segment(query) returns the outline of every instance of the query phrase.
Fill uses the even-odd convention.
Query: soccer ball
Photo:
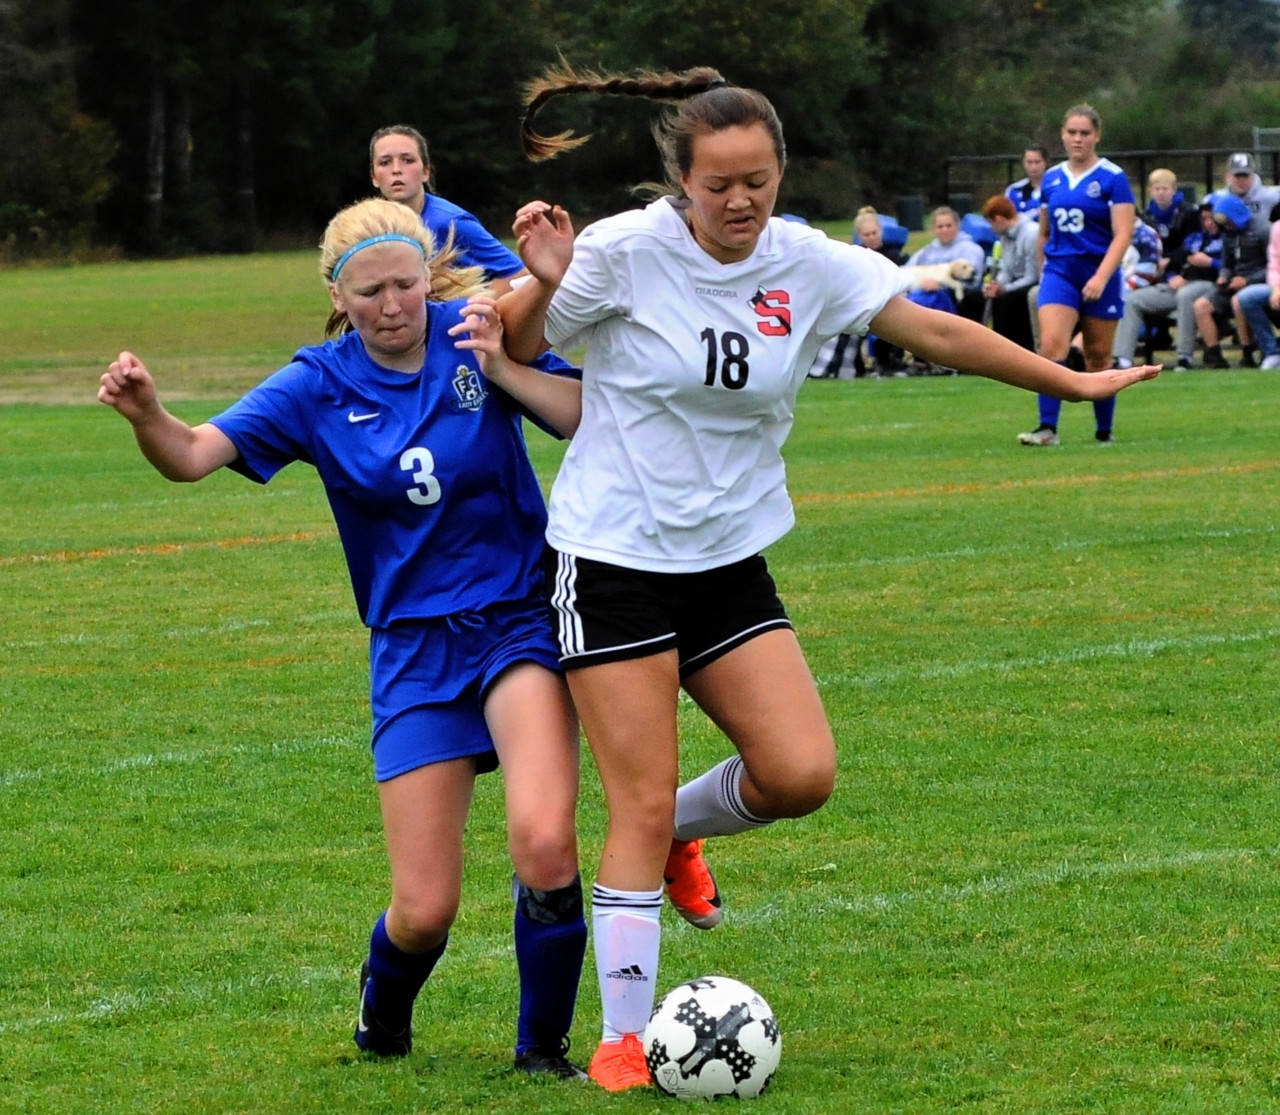
[[[759,1095],[771,1080],[781,1057],[781,1036],[772,1009],[755,990],[736,980],[721,976],[708,976],[683,983],[669,991],[655,1007],[643,1034],[643,1045],[652,1080],[661,1092],[683,1099],[707,1099],[723,1096],[746,1098]]]

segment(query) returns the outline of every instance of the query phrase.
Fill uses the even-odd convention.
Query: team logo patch
[[[1101,184],[1095,180],[1094,182],[1090,182],[1086,189],[1087,195],[1092,198],[1097,198],[1101,196]]]
[[[458,365],[451,383],[461,409],[472,411],[478,411],[487,396],[483,381],[478,371],[465,365]]]
[[[749,302],[758,317],[763,319],[757,322],[757,330],[765,336],[785,336],[791,334],[791,312],[789,308],[790,298],[789,293],[784,290],[767,290],[759,287]]]

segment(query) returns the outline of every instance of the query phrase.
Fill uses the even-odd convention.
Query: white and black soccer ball
[[[756,991],[739,981],[721,976],[705,976],[676,986],[657,1003],[643,1034],[643,1047],[652,1078],[659,1091],[683,1099],[707,1099],[723,1096],[747,1098],[759,1095],[772,1079],[781,1057],[781,1034],[770,1006]]]

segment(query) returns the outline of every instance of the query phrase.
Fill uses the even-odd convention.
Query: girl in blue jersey
[[[1005,194],[1013,204],[1018,213],[1038,213],[1041,197],[1041,184],[1048,165],[1048,151],[1043,145],[1031,144],[1025,148],[1021,163],[1026,173],[1024,177],[1013,182],[1005,189]]]
[[[262,484],[295,459],[311,464],[321,477],[334,514],[361,619],[370,629],[373,757],[391,869],[391,902],[374,927],[362,972],[356,1045],[384,1057],[410,1053],[413,1001],[444,951],[460,897],[463,832],[476,774],[502,765],[515,884],[514,944],[521,981],[515,1066],[525,1071],[581,1077],[566,1055],[586,937],[574,822],[578,777],[577,726],[547,615],[541,568],[546,513],[521,433],[521,412],[503,388],[520,389],[559,434],[572,434],[580,417],[580,385],[562,361],[518,367],[505,357],[493,299],[480,295],[479,269],[452,269],[450,249],[436,255],[431,236],[407,207],[378,198],[346,208],[329,222],[320,262],[333,305],[328,342],[300,350],[290,363],[211,421],[192,427],[165,411],[143,362],[123,351],[102,378],[98,398],[129,420],[142,453],[168,479],[193,482],[225,465]]]
[[[1041,183],[1040,240],[1043,262],[1038,298],[1041,355],[1065,363],[1078,322],[1082,337],[1086,372],[1109,369],[1116,324],[1123,314],[1123,280],[1119,265],[1133,237],[1135,202],[1122,168],[1095,153],[1102,129],[1099,116],[1089,105],[1076,105],[1065,113],[1061,136],[1068,159],[1047,171]],[[1059,445],[1058,426],[1061,400],[1044,394],[1039,396],[1039,424],[1035,430],[1017,435],[1020,444],[1040,446]],[[1111,441],[1115,396],[1093,401],[1098,442]]]
[[[487,230],[473,214],[430,191],[432,169],[425,137],[410,125],[396,124],[378,129],[371,138],[369,148],[370,173],[373,184],[385,198],[405,204],[418,214],[439,245],[445,243],[451,231],[460,266],[481,266],[491,295],[496,297],[508,290],[512,279],[526,273],[519,258]]]

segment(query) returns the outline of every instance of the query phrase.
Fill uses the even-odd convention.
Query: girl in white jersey
[[[1099,397],[1157,374],[1155,366],[1084,377],[1043,359],[956,315],[923,309],[903,297],[900,273],[880,255],[771,216],[786,160],[781,127],[770,102],[758,92],[730,86],[711,68],[629,78],[577,73],[565,66],[530,85],[524,129],[527,154],[544,159],[584,140],[534,135],[529,121],[548,98],[570,92],[627,93],[675,102],[655,131],[667,166],[667,197],[587,227],[575,243],[568,214],[535,201],[520,209],[513,231],[532,277],[500,300],[511,356],[534,356],[545,344],[586,343],[581,422],[552,489],[549,531],[562,660],[603,784],[610,817],[591,905],[605,1030],[588,1074],[611,1091],[647,1084],[650,1078],[638,1037],[650,1014],[657,974],[663,881],[682,916],[706,929],[720,920],[720,899],[700,851],[703,837],[737,833],[818,809],[834,789],[835,747],[819,695],[760,553],[794,523],[780,450],[792,424],[795,397],[823,340],[842,332],[875,334],[933,361],[1072,399]],[[678,790],[676,709],[681,685],[723,730],[738,753]]]

